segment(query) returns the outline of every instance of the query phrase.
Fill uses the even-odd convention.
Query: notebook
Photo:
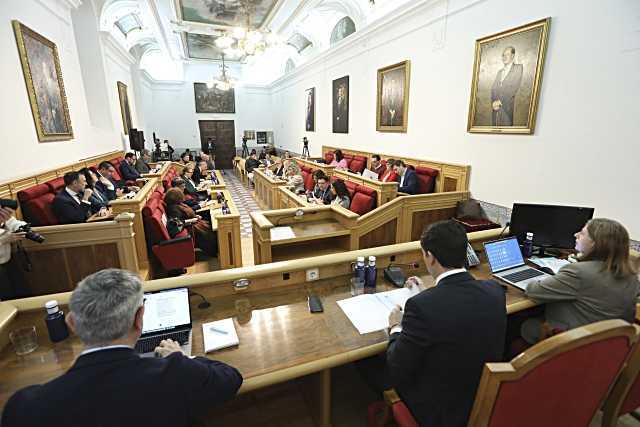
[[[338,301],[337,303],[360,334],[364,334],[377,331],[383,330],[389,327],[388,321],[389,315],[396,305],[400,305],[403,309],[407,300],[420,292],[416,286],[412,289],[406,288],[397,289],[390,291],[372,294],[365,294]]]
[[[226,319],[220,320],[203,324],[204,351],[206,353],[233,346],[238,345],[239,341],[233,320],[231,317]]]

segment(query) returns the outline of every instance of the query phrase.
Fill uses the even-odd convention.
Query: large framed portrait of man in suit
[[[471,95],[467,127],[469,132],[484,133],[533,134],[535,126],[537,108],[551,18],[547,18],[477,40],[475,48],[475,60],[472,81]]]
[[[333,81],[332,95],[333,103],[333,133],[348,133],[349,127],[349,76],[345,76]]]
[[[377,79],[377,106],[376,129],[381,132],[407,132],[410,73],[410,61],[407,60],[378,70]]]
[[[123,82],[118,81],[117,84],[121,114],[125,136],[129,134],[129,130],[133,127],[132,123],[130,106],[129,103],[127,87]]]
[[[315,88],[310,88],[306,90],[306,99],[305,130],[309,132],[315,132]]]

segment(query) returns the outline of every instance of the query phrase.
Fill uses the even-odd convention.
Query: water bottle
[[[354,273],[354,277],[360,279],[364,283],[366,283],[365,270],[365,259],[362,255],[362,257],[357,257],[356,266],[355,264]]]
[[[365,276],[365,287],[371,292],[375,292],[376,285],[377,279],[376,260],[376,256],[370,256],[368,264],[366,267]]]
[[[533,233],[531,232],[527,232],[526,234],[526,238],[523,244],[523,250],[522,250],[524,258],[528,258],[532,256],[533,250]]]
[[[69,334],[64,318],[64,313],[59,308],[57,300],[51,300],[46,302],[45,306],[47,313],[45,320],[51,342],[58,342],[67,338]]]

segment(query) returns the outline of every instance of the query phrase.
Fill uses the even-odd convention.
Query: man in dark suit
[[[151,160],[151,152],[147,149],[143,149],[141,152],[141,157],[135,161],[135,169],[141,174],[148,174],[152,167],[148,164]]]
[[[136,155],[130,152],[125,155],[124,161],[121,162],[119,167],[122,178],[126,181],[134,181],[140,178],[140,173],[136,170],[135,166],[136,162]]]
[[[71,297],[66,322],[85,345],[85,349],[65,374],[45,384],[26,387],[12,396],[6,404],[2,418],[2,427],[31,427],[48,425],[75,426],[133,426],[176,427],[193,425],[214,407],[234,397],[242,382],[242,375],[231,366],[203,357],[188,358],[173,340],[164,340],[155,351],[162,357],[142,358],[133,349],[142,331],[144,310],[142,284],[137,276],[125,270],[109,269],[92,274],[80,282]]]
[[[515,56],[515,47],[508,47],[503,51],[502,58],[504,66],[497,74],[493,84],[491,92],[492,110],[492,126],[513,126],[513,122],[515,99],[516,94],[521,84],[523,72],[523,64],[513,64]]]
[[[395,163],[394,168],[399,178],[399,187],[397,191],[409,194],[417,194],[419,190],[417,177],[415,171],[407,167],[405,163],[401,160],[397,160]]]
[[[53,201],[52,208],[60,224],[66,224],[81,223],[85,222],[90,215],[91,211],[91,197],[93,192],[90,188],[86,188],[86,180],[85,176],[76,171],[65,173],[64,178],[65,187],[61,191],[57,193]]]
[[[348,77],[346,77],[334,82],[333,104],[333,133],[348,133],[349,113],[348,84]]]
[[[389,385],[395,388],[420,425],[432,427],[466,427],[484,364],[502,359],[506,329],[506,314],[505,291],[493,281],[477,281],[464,268],[466,257],[467,238],[464,228],[457,222],[449,220],[434,223],[421,236],[421,245],[427,270],[435,280],[435,286],[422,291],[407,301],[403,313],[398,307],[392,311],[389,318],[390,338],[386,354]],[[425,287],[419,278],[409,278],[409,286]]]

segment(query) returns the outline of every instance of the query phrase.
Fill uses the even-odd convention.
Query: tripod
[[[305,157],[309,158],[310,157],[308,145],[309,143],[308,139],[305,137],[303,137],[303,147],[302,154],[301,154],[303,158]]]

